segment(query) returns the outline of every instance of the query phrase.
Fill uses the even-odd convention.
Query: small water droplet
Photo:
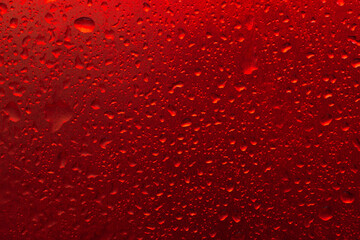
[[[149,12],[150,10],[151,9],[149,4],[147,3],[143,3],[143,8],[145,12]]]
[[[354,68],[360,68],[360,58],[356,58],[356,60],[355,58],[351,64]]]
[[[219,215],[219,219],[220,221],[224,221],[228,216],[228,214],[226,213],[221,214]]]
[[[192,123],[190,119],[186,119],[182,122],[181,126],[185,128],[185,127],[189,127],[193,124]]]
[[[331,116],[326,116],[325,118],[320,121],[320,122],[322,126],[326,126],[330,125],[330,124],[332,121],[333,120]]]
[[[181,40],[185,38],[185,31],[183,29],[179,29],[179,35],[178,36],[180,40]]]
[[[345,3],[344,0],[337,0],[337,4],[340,6],[344,6]]]
[[[196,69],[194,74],[196,75],[194,76],[200,76],[202,73],[200,69]]]
[[[12,28],[16,28],[18,24],[18,19],[16,18],[12,18],[10,21],[10,27]]]
[[[281,50],[282,53],[285,53],[289,51],[292,47],[290,43],[285,43],[287,44],[284,44]]]

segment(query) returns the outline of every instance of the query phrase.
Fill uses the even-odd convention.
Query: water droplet
[[[194,76],[200,76],[202,73],[200,69],[196,69],[194,74],[196,75]]]
[[[287,44],[284,44],[281,50],[282,53],[285,53],[289,51],[292,47],[290,43],[285,43]]]
[[[224,221],[228,216],[228,214],[226,213],[221,214],[219,215],[219,219],[220,221]]]
[[[83,33],[88,33],[93,32],[95,27],[95,23],[91,18],[87,17],[83,17],[79,18],[74,21],[74,25],[76,29]]]
[[[252,65],[245,66],[243,72],[245,75],[251,75],[254,71],[258,69],[256,65],[254,64],[250,64]]]
[[[95,110],[99,110],[100,109],[100,105],[98,100],[94,100],[91,104],[91,107]]]
[[[18,122],[21,118],[21,114],[17,104],[15,102],[11,102],[6,105],[6,107],[2,110],[9,116],[9,120],[14,122]]]
[[[18,24],[18,19],[16,18],[12,18],[10,21],[10,27],[12,28],[16,28]]]
[[[344,0],[337,0],[337,4],[340,6],[344,6],[345,4]]]
[[[185,31],[183,29],[179,29],[179,33],[178,36],[180,40],[184,39],[185,37]]]
[[[143,2],[143,8],[145,12],[149,12],[150,10],[151,9],[149,4],[145,2],[144,4]]]
[[[328,221],[333,218],[333,217],[330,207],[326,206],[324,207],[322,207],[319,212],[319,218],[323,220],[324,221]]]
[[[351,64],[354,68],[359,68],[360,66],[360,58],[356,58],[356,60],[355,58]]]
[[[360,152],[360,141],[357,137],[357,139],[353,140],[353,144],[356,149]]]
[[[344,203],[349,204],[354,202],[355,198],[355,197],[351,192],[347,191],[343,191],[340,196],[341,201]]]
[[[6,13],[7,13],[7,5],[3,3],[0,3],[0,14],[2,15]]]
[[[185,127],[189,127],[193,124],[192,123],[190,119],[187,119],[183,120],[183,121],[181,125],[182,127],[187,128]]]
[[[332,121],[333,120],[331,116],[329,116],[331,115],[327,116],[323,119],[320,121],[320,122],[322,126],[326,126],[330,125],[330,124]]]
[[[52,104],[47,104],[45,109],[46,115],[46,120],[50,122],[51,124],[51,132],[55,132],[59,130],[62,126],[72,118],[73,114],[72,109],[65,103],[61,101],[57,101]]]

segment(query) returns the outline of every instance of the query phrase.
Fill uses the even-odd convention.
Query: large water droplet
[[[0,3],[0,14],[2,15],[6,13],[7,13],[7,5],[3,3]]]
[[[14,122],[18,122],[20,120],[21,116],[18,106],[15,102],[11,102],[6,105],[6,107],[2,110],[9,116],[9,120]]]
[[[50,122],[51,124],[51,132],[55,132],[59,130],[62,127],[64,123],[68,122],[72,117],[73,113],[71,108],[65,103],[61,101],[58,101],[51,104],[46,105],[46,111],[45,109],[46,115],[46,120]]]
[[[324,206],[326,207],[322,207],[319,212],[319,218],[323,220],[324,221],[328,221],[333,218],[333,216],[331,210],[328,206]]]
[[[85,33],[89,33],[94,31],[95,26],[95,22],[91,18],[87,17],[82,17],[75,20],[74,23],[75,28],[79,30],[80,32]]]
[[[354,196],[351,192],[347,191],[343,191],[341,194],[340,198],[343,203],[345,203],[349,204],[354,202],[355,198]]]

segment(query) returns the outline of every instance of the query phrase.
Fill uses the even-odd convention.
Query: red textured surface
[[[360,207],[359,203],[360,173],[360,91],[360,3],[356,0],[291,1],[179,0],[125,1],[3,0],[0,8],[0,239],[302,239],[360,239]]]

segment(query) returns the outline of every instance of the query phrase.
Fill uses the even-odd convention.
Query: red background
[[[360,139],[359,46],[360,3],[356,0],[288,1],[177,0],[127,1],[3,0],[0,11],[0,239],[360,239],[359,181]],[[95,24],[89,33],[80,32],[74,25],[75,19],[88,16]]]

